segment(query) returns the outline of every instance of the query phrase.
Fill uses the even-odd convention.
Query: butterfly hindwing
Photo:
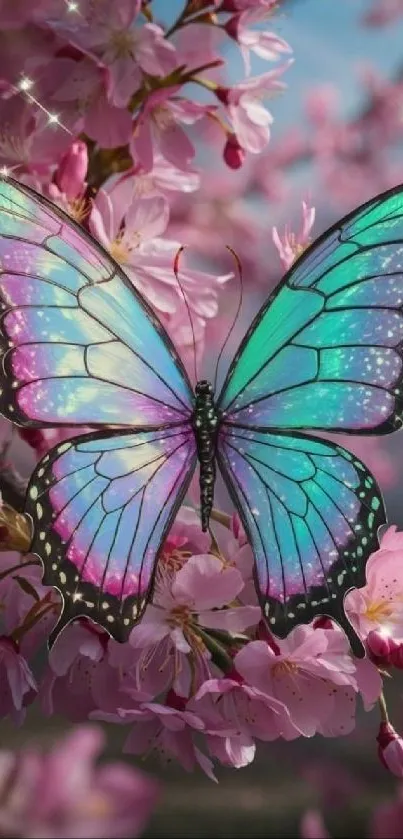
[[[231,367],[218,402],[223,418],[231,423],[266,428],[311,429],[357,433],[389,433],[402,425],[403,402],[403,187],[376,198],[341,221],[309,248],[288,272],[280,285],[258,315],[247,334]]]
[[[44,582],[59,588],[63,599],[63,612],[51,639],[52,644],[65,624],[75,617],[85,615],[103,626],[116,640],[125,640],[134,624],[140,619],[150,596],[156,558],[161,545],[185,493],[194,470],[196,458],[193,431],[188,423],[177,428],[151,432],[135,431],[96,432],[69,440],[54,448],[38,465],[31,479],[27,494],[26,512],[31,516],[34,526],[32,551],[40,557],[44,565]]]
[[[348,632],[353,644],[356,636],[343,615],[343,595],[351,588],[363,586],[365,579],[365,558],[378,547],[377,530],[385,521],[385,513],[379,490],[374,479],[361,461],[342,448],[331,443],[296,433],[277,432],[269,433],[243,428],[223,426],[220,434],[219,451],[220,467],[232,497],[240,512],[254,552],[257,590],[269,627],[281,638],[298,623],[311,621],[316,615],[328,615],[338,620]]]
[[[159,426],[188,419],[192,408],[193,396],[187,375],[167,335],[147,304],[134,288],[119,267],[87,233],[56,207],[27,188],[8,179],[0,179],[0,291],[3,370],[0,410],[3,415],[20,425],[39,427],[60,425],[106,425]]]

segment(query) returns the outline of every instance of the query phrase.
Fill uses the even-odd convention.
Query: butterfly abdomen
[[[196,441],[198,458],[200,465],[200,487],[201,517],[202,531],[208,531],[209,520],[213,504],[215,479],[216,479],[216,449],[218,418],[214,402],[214,396],[212,384],[204,380],[196,383],[195,394],[196,398],[193,419],[193,425]]]

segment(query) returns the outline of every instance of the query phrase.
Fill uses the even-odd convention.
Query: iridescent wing
[[[241,345],[228,374],[217,404],[221,413],[220,462],[229,488],[240,509],[256,555],[257,587],[268,619],[277,634],[284,635],[297,622],[307,621],[317,614],[331,614],[347,627],[342,603],[346,590],[364,583],[366,560],[377,545],[377,527],[386,520],[381,494],[372,476],[359,461],[340,448],[299,434],[302,429],[363,434],[391,432],[402,425],[403,291],[403,187],[374,199],[335,225],[303,254],[259,313]],[[270,525],[260,533],[253,511],[261,515],[264,498]]]
[[[355,433],[389,433],[402,424],[403,258],[403,187],[375,199],[342,220],[308,249],[285,276],[278,288],[259,313],[244,339],[228,373],[218,404],[224,419],[244,425],[277,428],[314,429]]]
[[[188,419],[192,410],[193,394],[187,375],[165,331],[145,301],[135,290],[120,268],[100,246],[65,214],[26,187],[7,179],[0,181],[0,291],[3,368],[1,379],[0,412],[17,424],[36,427],[63,425],[121,425],[139,427],[156,427]]]
[[[32,549],[43,561],[45,567],[44,582],[59,589],[62,595],[63,609],[60,619],[50,639],[50,646],[68,621],[84,615],[100,624],[118,641],[126,640],[134,624],[140,619],[151,593],[156,558],[161,545],[183,498],[194,470],[196,459],[194,435],[190,424],[179,427],[158,431],[99,431],[64,442],[44,457],[35,470],[28,487],[26,510],[36,523]]]
[[[63,597],[63,612],[52,639],[71,618],[85,614],[102,625],[116,638],[124,639],[144,609],[151,587],[155,561],[162,541],[189,483],[195,464],[194,435],[189,422],[194,398],[187,375],[166,333],[153,313],[109,255],[67,216],[34,192],[7,179],[0,181],[0,282],[2,365],[0,411],[6,417],[23,426],[39,427],[61,425],[126,426],[126,432],[109,430],[61,444],[42,460],[31,479],[25,508],[35,525],[32,549],[43,560],[46,582],[59,588]]]
[[[341,447],[297,433],[256,431],[246,428],[222,425],[217,460],[234,501],[240,512],[254,551],[257,593],[270,627],[278,637],[284,637],[292,627],[299,623],[311,621],[317,614],[326,614],[337,620],[344,628],[356,653],[361,654],[361,646],[344,614],[343,600],[346,590],[365,584],[365,560],[378,547],[377,534],[379,526],[385,522],[385,513],[379,489],[374,479],[362,462]]]

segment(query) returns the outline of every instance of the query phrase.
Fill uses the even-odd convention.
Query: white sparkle
[[[20,91],[25,92],[29,91],[32,87],[33,87],[34,83],[29,77],[25,76],[23,76],[20,80],[17,86]]]

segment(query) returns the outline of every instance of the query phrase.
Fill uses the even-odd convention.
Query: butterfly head
[[[213,386],[209,381],[205,380],[201,380],[197,382],[195,389],[196,396],[207,395],[213,395]]]

